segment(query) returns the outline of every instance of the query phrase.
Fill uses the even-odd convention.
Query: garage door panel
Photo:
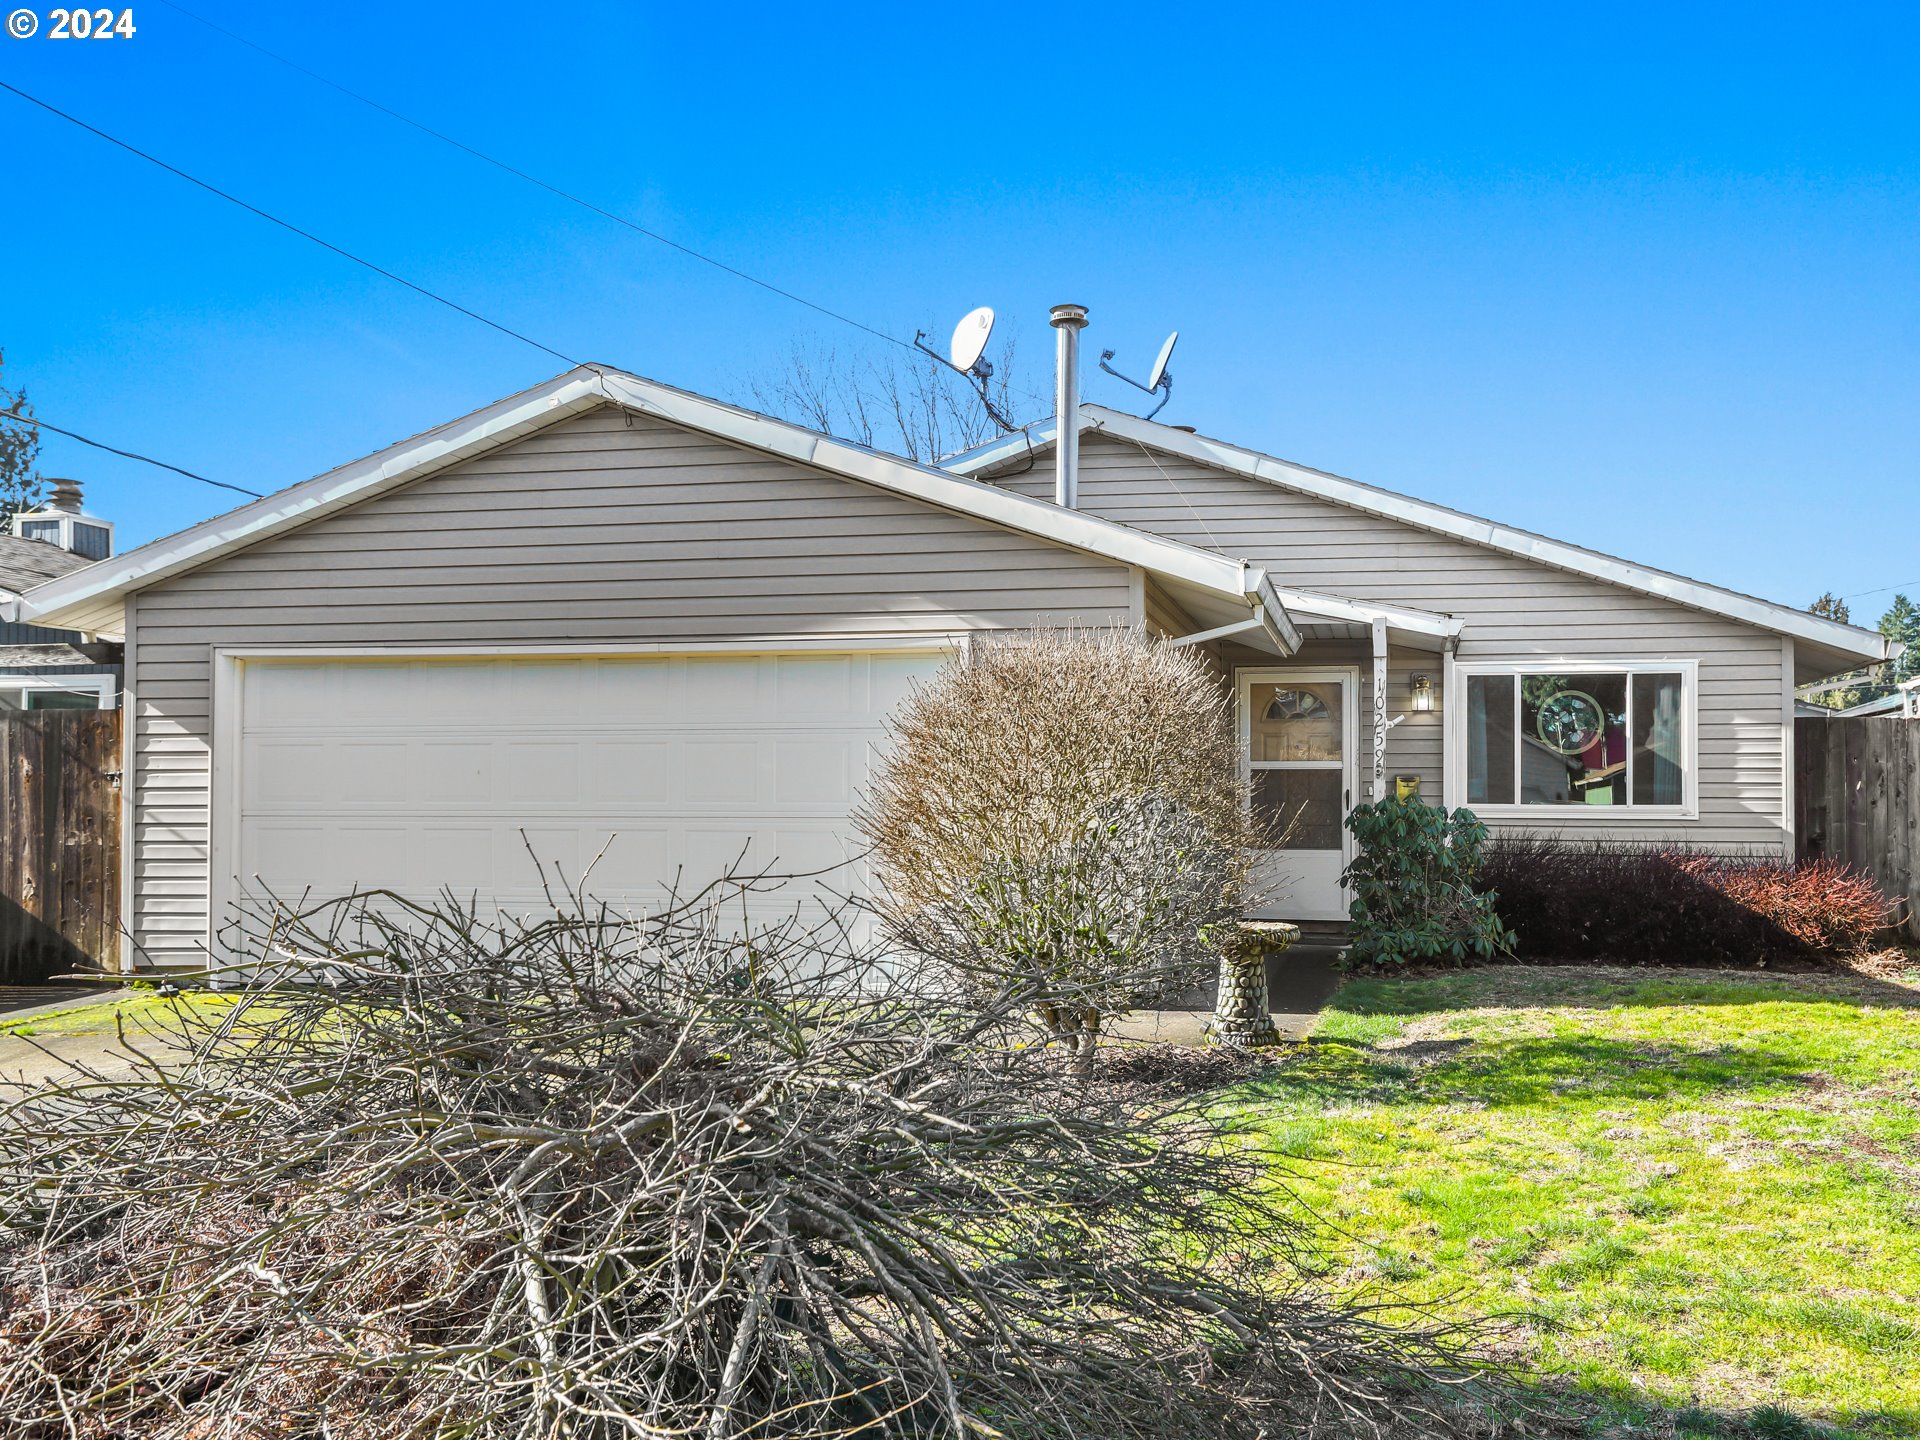
[[[614,805],[642,804],[663,805],[671,800],[674,745],[668,740],[645,741],[602,737],[588,741],[587,763],[601,798]]]
[[[832,806],[844,813],[852,801],[853,762],[851,752],[864,749],[866,742],[859,738],[826,737],[770,741],[773,752],[774,802],[779,805]]]
[[[595,665],[592,671],[591,695],[583,710],[590,708],[593,714],[621,717],[658,719],[667,717],[675,708],[678,687],[676,669],[669,660],[663,658],[633,660]]]
[[[494,801],[494,747],[490,741],[426,740],[409,745],[411,764],[407,785],[399,792],[410,803],[426,803],[430,800],[438,807],[486,807]]]
[[[675,799],[694,807],[750,804],[760,797],[760,746],[753,738],[708,741],[679,738],[674,748]]]
[[[839,893],[866,883],[845,819],[871,768],[887,711],[940,662],[930,654],[838,654],[827,656],[253,662],[244,671],[235,871],[283,896],[339,894],[351,886],[390,888],[425,899],[444,889],[518,912],[545,908],[540,876],[527,847],[571,886],[593,864],[588,893],[624,910],[655,906],[676,883],[684,896],[739,864],[786,873],[831,869],[824,886]],[[750,912],[775,919],[821,882],[797,882],[774,897],[751,898]]]
[[[773,661],[774,701],[781,716],[792,719],[848,719],[865,714],[865,694],[856,695],[854,680],[855,662],[851,657],[822,660],[812,660],[796,657],[778,657]]]
[[[341,797],[357,805],[405,803],[413,786],[415,768],[411,747],[403,740],[381,741],[342,741],[338,746],[340,765],[334,772],[342,786]]]
[[[332,767],[326,764],[327,744],[322,741],[260,738],[252,743],[243,755],[243,773],[249,786],[249,802],[264,809],[292,806],[303,806],[322,800],[327,794],[326,777]]]
[[[738,657],[688,658],[682,670],[683,691],[678,708],[684,717],[692,720],[709,719],[725,722],[744,723],[765,712],[761,693],[762,667],[760,663],[742,663]]]
[[[504,744],[505,799],[518,810],[530,813],[540,813],[553,809],[567,809],[578,803],[581,791],[580,748],[576,741],[514,740]]]
[[[249,732],[257,732],[267,727],[328,712],[336,670],[333,664],[314,662],[276,664],[273,685],[249,688],[243,694],[243,722]]]

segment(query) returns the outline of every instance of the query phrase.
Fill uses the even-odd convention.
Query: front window
[[[1591,807],[1683,807],[1687,802],[1687,671],[1637,665],[1623,668],[1486,670],[1465,673],[1464,742],[1468,806]]]

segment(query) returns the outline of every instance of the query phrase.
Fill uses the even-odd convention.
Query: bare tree
[[[1001,433],[965,380],[930,357],[890,346],[878,352],[837,346],[816,336],[796,341],[782,367],[749,378],[741,388],[748,402],[762,411],[859,444],[929,464],[982,443]],[[1034,408],[1015,386],[1015,347],[1011,337],[1001,346],[987,390],[997,411],[1011,417]]]
[[[1434,1381],[1458,1378],[1460,1333],[1394,1326],[1403,1313],[1326,1304],[1298,1277],[1303,1227],[1261,1153],[1197,1115],[1109,1102],[1062,1081],[1047,1051],[1006,1043],[1012,1017],[954,1005],[938,967],[861,956],[845,923],[737,932],[734,884],[636,921],[572,900],[544,920],[492,922],[450,901],[430,910],[384,894],[255,916],[260,953],[292,955],[336,983],[188,1007],[174,1032],[129,1042],[147,1058],[128,1074],[74,1073],[0,1112],[0,1379],[8,1435],[23,1440],[507,1437],[902,1437],[1157,1440],[1364,1431],[1441,1404]]]

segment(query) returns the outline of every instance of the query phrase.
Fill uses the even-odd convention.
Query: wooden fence
[[[0,716],[0,983],[28,983],[80,969],[115,968],[119,955],[121,710],[12,711]]]
[[[1920,720],[1881,715],[1829,719],[1803,716],[1796,723],[1796,832],[1801,856],[1830,855],[1870,873],[1888,897],[1905,900],[1906,934],[1920,939]]]

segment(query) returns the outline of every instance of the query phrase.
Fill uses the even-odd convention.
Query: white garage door
[[[545,908],[540,880],[528,851],[600,900],[636,909],[659,901],[679,874],[682,894],[738,863],[796,873],[841,866],[825,883],[840,891],[860,885],[846,816],[865,779],[887,714],[942,661],[937,653],[868,653],[691,657],[255,660],[242,669],[234,876],[238,894],[329,897],[369,886],[427,898],[446,888],[520,914]],[[770,907],[792,909],[795,886]]]

